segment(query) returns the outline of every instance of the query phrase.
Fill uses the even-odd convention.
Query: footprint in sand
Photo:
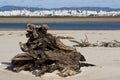
[[[5,34],[0,34],[0,36],[3,36]]]
[[[0,61],[0,69],[1,71],[1,67],[2,63]]]

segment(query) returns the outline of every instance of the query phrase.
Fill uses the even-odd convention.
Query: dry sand
[[[11,58],[17,54],[22,52],[19,47],[19,44],[17,44],[21,41],[22,42],[26,42],[25,33],[24,31],[0,31],[0,80],[119,80],[120,78],[120,48],[114,48],[96,47],[91,47],[83,48],[77,47],[77,50],[81,52],[86,58],[87,59],[86,63],[94,64],[97,66],[93,67],[82,67],[81,69],[81,73],[74,76],[68,77],[67,78],[59,77],[57,74],[56,76],[57,71],[56,71],[53,73],[47,73],[41,77],[36,77],[29,72],[27,72],[23,71],[19,73],[15,73],[6,69],[6,67],[11,65],[10,62]],[[120,36],[119,38],[120,32],[119,30],[115,31],[60,31],[54,30],[56,31],[48,31],[51,33],[57,36],[70,36],[75,38],[75,40],[80,41],[80,40],[85,38],[85,35],[87,35],[90,42],[95,43],[93,42],[100,41],[109,41],[116,40],[120,41]],[[66,39],[67,40],[62,40],[66,45],[71,46],[75,44]]]

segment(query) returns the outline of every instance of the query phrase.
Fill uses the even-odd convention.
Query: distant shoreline
[[[57,22],[55,23],[66,22],[120,22],[120,16],[116,17],[0,17],[0,23],[50,23]]]

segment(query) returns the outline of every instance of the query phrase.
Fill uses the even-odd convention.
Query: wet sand
[[[0,17],[0,23],[45,23],[60,22],[120,22],[120,17]]]

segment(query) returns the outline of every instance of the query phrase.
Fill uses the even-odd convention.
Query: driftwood
[[[85,35],[85,39],[83,40],[80,41],[82,42],[79,42],[75,40],[69,40],[72,42],[77,43],[77,45],[72,45],[75,47],[87,47],[91,45],[89,42],[87,35]]]
[[[75,43],[78,45],[72,45],[75,47],[120,47],[120,41],[115,40],[108,42],[103,41],[95,43],[90,43],[88,40],[87,35],[85,39],[80,41],[81,42],[74,40],[68,40]]]
[[[116,40],[112,40],[114,41],[106,42],[103,41],[99,43],[98,44],[97,46],[100,47],[120,47],[120,42]]]
[[[65,36],[67,37],[63,36],[57,36],[58,39],[75,39],[73,37]]]
[[[60,71],[59,72],[58,75],[65,77],[67,76],[71,76],[79,73],[80,71],[80,61],[85,61],[85,60],[84,56],[74,48],[64,45],[58,38],[49,33],[47,33],[48,27],[47,25],[36,26],[36,25],[31,24],[27,24],[26,31],[26,36],[28,39],[29,40],[25,43],[19,42],[21,50],[25,53],[21,53],[12,58],[12,70],[16,72],[21,72],[19,71],[24,70],[31,71],[34,75],[39,76],[40,76],[47,72],[52,72],[56,70]]]

